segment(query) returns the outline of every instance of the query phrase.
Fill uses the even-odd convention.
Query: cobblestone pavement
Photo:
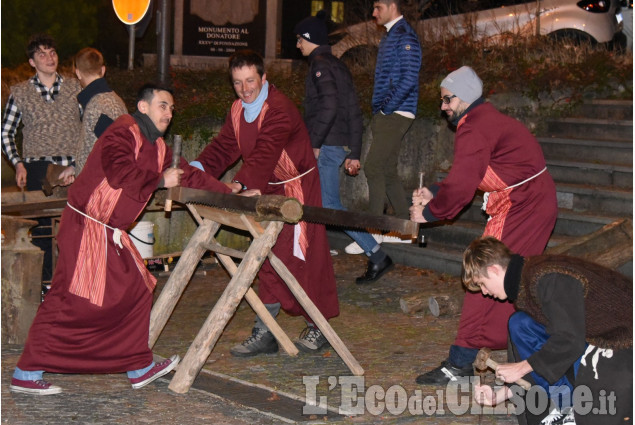
[[[415,385],[414,378],[422,372],[437,366],[446,356],[458,324],[458,316],[437,318],[426,312],[406,316],[399,308],[400,297],[416,294],[427,297],[433,294],[456,293],[460,284],[458,278],[400,265],[376,283],[363,286],[354,285],[354,278],[365,270],[365,257],[341,254],[333,257],[340,302],[340,315],[329,322],[364,369],[363,385],[367,400],[351,398],[343,382],[351,377],[350,371],[331,347],[316,353],[291,357],[282,353],[239,360],[229,355],[229,348],[245,339],[251,332],[254,314],[244,300],[213,350],[200,377],[220,380],[220,390],[208,389],[197,383],[186,394],[177,394],[168,389],[170,375],[140,390],[132,390],[124,374],[112,375],[76,375],[46,374],[44,378],[64,388],[61,395],[38,397],[11,393],[8,388],[12,372],[22,347],[2,345],[2,423],[19,425],[50,424],[268,424],[289,422],[363,424],[477,424],[480,416],[469,408],[470,393],[461,389]],[[183,356],[229,280],[227,273],[220,266],[207,263],[198,269],[154,348],[156,354],[167,357],[175,353]],[[324,400],[331,408],[330,414],[301,412],[308,391],[302,377],[316,380],[314,401]],[[293,341],[304,327],[304,320],[281,313],[278,320]],[[516,419],[505,412],[493,414],[487,411],[479,420],[484,424],[517,424]],[[264,389],[270,396],[265,398],[264,408],[256,408],[253,389]],[[350,416],[338,414],[338,408],[360,408],[364,413]],[[390,395],[402,397],[401,401],[384,403],[382,390]],[[277,413],[277,403],[295,411],[291,415]],[[244,383],[234,387],[222,387],[229,377]],[[161,273],[155,296],[159,294],[168,277]],[[504,360],[504,353],[495,354]]]

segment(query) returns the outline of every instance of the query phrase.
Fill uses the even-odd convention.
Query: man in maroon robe
[[[555,185],[547,169],[543,153],[536,139],[522,123],[499,112],[482,98],[482,81],[470,67],[464,66],[449,74],[441,83],[441,108],[456,127],[454,160],[448,176],[436,186],[416,190],[413,196],[413,205],[410,210],[412,220],[423,223],[454,218],[472,199],[477,189],[485,192],[483,208],[490,217],[482,236],[492,236],[502,241],[515,252],[526,257],[542,254],[554,227],[557,216],[557,203]],[[472,375],[472,364],[480,348],[502,349],[507,347],[507,322],[514,309],[510,302],[496,300],[478,293],[466,292],[464,299],[458,331],[454,344],[450,347],[449,356],[439,367],[417,377],[416,382],[420,384],[446,384],[455,376]]]
[[[43,373],[111,373],[126,372],[134,390],[140,388],[172,370],[180,362],[177,355],[157,364],[148,345],[149,321],[156,279],[149,273],[126,231],[141,212],[157,188],[184,185],[212,191],[231,193],[230,188],[181,160],[181,169],[170,168],[172,154],[162,137],[172,119],[173,99],[171,92],[158,86],[146,85],[139,92],[137,110],[133,115],[121,115],[97,141],[82,171],[68,191],[68,203],[62,215],[58,236],[59,258],[50,291],[39,309],[29,332],[25,347],[14,373],[10,389],[15,392],[43,395],[60,393],[62,389],[43,380]]]
[[[258,189],[264,194],[277,194],[296,198],[304,205],[321,206],[320,179],[309,136],[300,113],[290,100],[267,82],[262,58],[253,51],[239,51],[231,57],[229,67],[233,86],[239,98],[234,103],[220,132],[197,158],[198,165],[216,178],[240,158],[244,161],[231,184],[234,191]],[[295,225],[285,224],[272,251],[288,268],[326,319],[338,316],[339,308],[334,274],[324,225],[301,222]],[[304,315],[308,325],[301,335],[297,346],[306,351],[316,351],[327,344],[326,339],[310,319],[267,259],[258,274],[259,296],[274,318],[281,307],[291,315]],[[274,337],[258,317],[250,338],[230,350],[232,355],[241,357],[277,352],[278,346]]]

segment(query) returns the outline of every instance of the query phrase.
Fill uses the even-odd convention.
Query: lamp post
[[[170,42],[170,22],[171,0],[159,0],[158,4],[157,13],[157,58],[158,78],[161,83],[165,85],[169,83]]]

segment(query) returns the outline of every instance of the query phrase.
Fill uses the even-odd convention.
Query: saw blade
[[[389,216],[377,216],[369,214],[311,206],[302,205],[302,215],[300,220],[315,223],[343,228],[360,229],[369,229],[394,232],[406,236],[417,236],[417,224],[409,220],[405,220]],[[181,187],[169,188],[167,197],[177,202],[206,205],[225,210],[244,213],[257,216],[257,206],[259,197],[248,197]],[[276,195],[261,195],[264,197]]]

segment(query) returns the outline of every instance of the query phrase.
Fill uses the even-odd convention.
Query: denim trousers
[[[26,371],[19,369],[21,368],[16,367],[13,374],[13,378],[20,380],[29,381],[33,381],[42,380],[44,371],[43,370],[37,371]],[[148,367],[131,371],[126,372],[129,379],[138,378],[142,376],[154,367],[155,363],[153,360]]]
[[[533,354],[541,349],[549,337],[543,325],[537,322],[526,313],[522,312],[516,312],[509,318],[509,333],[511,342],[514,346],[521,360],[525,360]],[[573,386],[567,377],[563,376],[553,384],[549,384],[547,380],[532,370],[530,374],[536,384],[542,387],[553,401],[560,407],[567,407],[571,405],[573,390]],[[573,366],[574,378],[577,374],[581,359],[581,357],[574,362]]]
[[[320,176],[320,181],[323,207],[338,210],[345,210],[340,198],[340,167],[346,159],[347,153],[343,146],[329,146],[323,145],[320,149],[320,153],[318,159],[318,168]],[[378,243],[369,233],[345,229],[344,232],[356,242],[364,251],[369,256],[375,251]]]

